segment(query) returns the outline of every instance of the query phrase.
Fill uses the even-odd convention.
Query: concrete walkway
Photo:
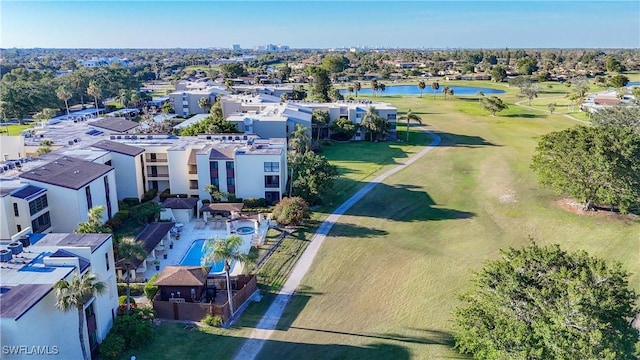
[[[550,111],[536,108],[527,105],[523,105],[524,101],[525,102],[529,100],[521,100],[523,101],[515,102],[515,105],[532,110],[538,111],[546,113],[552,114]],[[574,121],[579,122],[586,124],[591,124],[591,122],[585,121],[574,117],[568,114],[556,113],[554,114],[559,115],[560,115]]]
[[[434,139],[427,147],[403,163],[398,165],[372,180],[335,210],[319,227],[316,233],[293,269],[284,285],[273,302],[237,353],[234,359],[239,360],[253,360],[260,352],[266,340],[270,338],[287,304],[290,300],[310,267],[315,256],[331,228],[346,211],[357,202],[376,185],[388,177],[404,169],[425,155],[440,143],[441,139],[438,135],[428,132]]]

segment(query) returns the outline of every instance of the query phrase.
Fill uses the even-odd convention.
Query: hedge
[[[144,294],[144,283],[131,283],[130,286],[130,295],[133,296],[140,296]],[[126,297],[126,283],[119,283],[117,284],[118,294],[120,296],[125,295]]]
[[[144,202],[152,200],[157,194],[158,190],[156,189],[150,189],[149,191],[145,192],[143,198],[142,197],[142,202]]]

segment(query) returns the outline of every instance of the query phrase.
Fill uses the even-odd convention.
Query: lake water
[[[454,91],[454,95],[475,95],[481,90],[485,95],[494,94],[500,94],[505,93],[505,91],[491,88],[474,87],[458,86],[452,86],[446,85]],[[420,95],[420,89],[415,85],[397,85],[395,86],[386,86],[385,91],[376,93],[386,95]],[[423,95],[433,95],[434,92],[429,83],[423,91]],[[359,91],[358,94],[367,95],[373,94],[370,88],[366,88]],[[339,93],[349,96],[355,96],[355,93],[349,93],[345,88]],[[441,94],[445,85],[441,83],[439,89],[434,93]]]

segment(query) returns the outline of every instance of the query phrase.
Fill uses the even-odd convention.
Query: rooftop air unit
[[[19,242],[10,242],[7,249],[11,251],[13,255],[17,255],[21,253],[23,249],[23,245]]]
[[[13,255],[11,251],[10,250],[2,249],[4,250],[0,250],[0,262],[8,262],[12,259]]]

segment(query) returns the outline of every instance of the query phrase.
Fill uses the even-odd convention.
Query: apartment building
[[[228,94],[228,92],[224,86],[216,85],[206,85],[206,83],[196,83],[199,84],[205,84],[200,87],[195,87],[183,84],[185,90],[177,90],[169,94],[169,100],[173,107],[176,114],[186,117],[193,114],[200,114],[208,112],[199,106],[200,99],[204,98],[208,98],[212,105],[214,104],[218,96],[222,96]]]
[[[2,337],[3,359],[48,358],[71,359],[82,359],[82,352],[78,334],[78,311],[74,310],[66,312],[57,309],[54,285],[61,279],[71,280],[72,276],[90,272],[96,274],[99,280],[107,284],[103,295],[91,297],[84,306],[82,313],[84,320],[83,330],[86,349],[96,358],[98,345],[107,335],[114,322],[118,305],[112,234],[70,234],[66,233],[46,234],[33,234],[26,228],[22,233],[18,234],[9,242],[0,242],[0,330]]]
[[[17,180],[4,182],[0,188],[0,215],[0,240],[9,240],[11,236],[30,227],[34,233],[47,233],[51,231],[51,214],[49,206],[49,199],[47,195],[47,189],[23,183]]]
[[[300,125],[308,129],[310,134],[312,123],[312,111],[308,108],[293,104],[267,103],[257,104],[249,103],[245,106],[241,105],[241,112],[232,113],[226,117],[226,120],[237,125],[239,130],[246,133],[256,134],[263,138],[274,138],[287,137],[296,129],[296,125]]]

